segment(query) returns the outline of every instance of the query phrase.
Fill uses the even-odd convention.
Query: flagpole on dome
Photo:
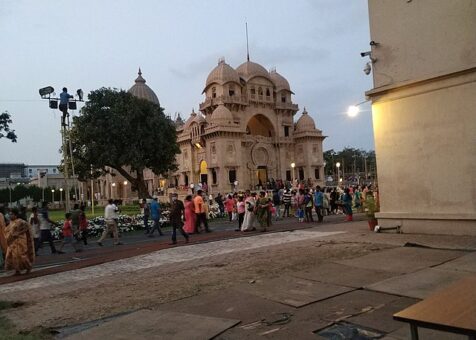
[[[250,61],[249,51],[248,36],[248,29],[247,22],[245,22],[246,32],[246,36],[247,52],[247,61]]]

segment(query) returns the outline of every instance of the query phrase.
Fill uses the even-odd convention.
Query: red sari
[[[185,210],[185,220],[183,228],[184,231],[190,234],[190,233],[194,233],[195,229],[196,216],[195,215],[194,209],[194,205],[193,201],[186,201],[184,202]]]

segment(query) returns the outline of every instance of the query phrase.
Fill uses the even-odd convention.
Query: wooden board
[[[426,299],[404,310],[394,314],[394,319],[423,327],[470,335],[476,335],[476,275],[463,279],[440,291],[433,294]]]

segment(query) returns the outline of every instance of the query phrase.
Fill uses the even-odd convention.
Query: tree
[[[12,122],[11,117],[8,111],[6,111],[0,114],[0,139],[5,138],[9,139],[13,142],[17,142],[17,135],[15,134],[15,130],[11,130],[9,125],[13,123]]]
[[[133,190],[137,190],[140,198],[150,198],[144,178],[143,172],[146,168],[150,169],[157,175],[164,175],[171,171],[176,170],[175,157],[180,151],[176,139],[176,129],[171,119],[165,116],[162,108],[156,104],[136,97],[122,90],[102,88],[89,93],[88,101],[82,110],[80,116],[74,118],[70,136],[73,148],[73,153],[75,168],[80,180],[97,177],[106,173],[111,173],[110,169],[114,169],[131,183]]]

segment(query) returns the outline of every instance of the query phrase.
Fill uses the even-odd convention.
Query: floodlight
[[[41,97],[44,97],[53,93],[54,92],[54,88],[50,86],[46,86],[48,87],[41,88],[39,89],[39,93]]]
[[[58,100],[54,99],[51,99],[49,102],[49,107],[52,109],[57,109],[58,107]]]
[[[68,108],[71,110],[75,110],[77,109],[77,105],[75,101],[72,101],[68,102]]]

